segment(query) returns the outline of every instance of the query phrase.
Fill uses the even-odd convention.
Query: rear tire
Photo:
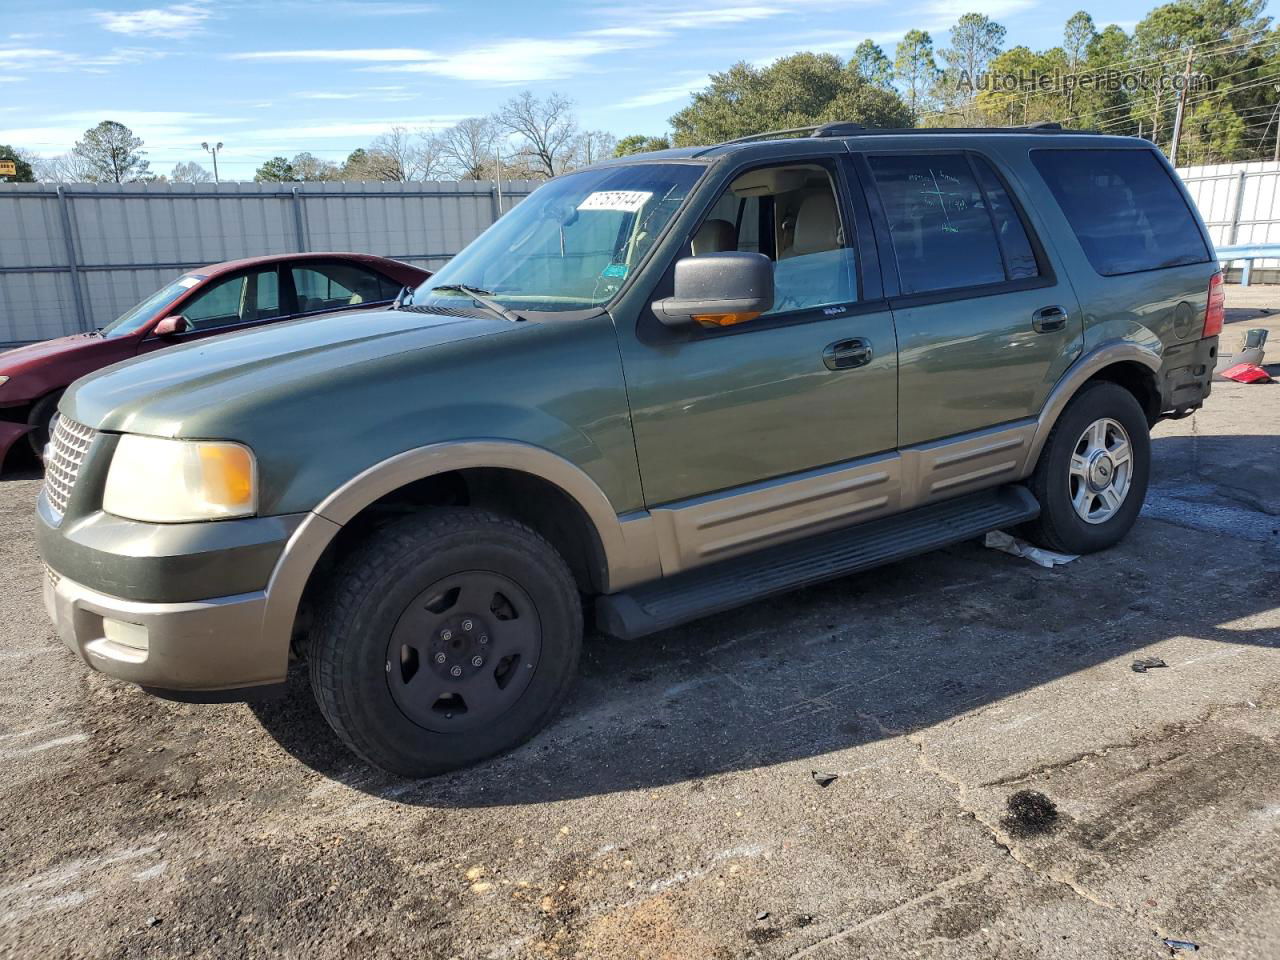
[[[1146,497],[1151,462],[1149,427],[1143,408],[1129,391],[1111,382],[1095,382],[1084,387],[1069,403],[1052,430],[1028,485],[1041,504],[1041,516],[1023,527],[1021,533],[1032,542],[1047,549],[1070,554],[1087,554],[1113,546],[1131,530]]]
[[[524,742],[542,727],[562,703],[575,675],[583,633],[581,600],[567,565],[550,544],[528,527],[508,518],[476,509],[442,508],[400,520],[376,531],[338,566],[328,598],[318,611],[309,651],[311,684],[321,710],[341,739],[362,758],[389,772],[409,777],[429,776],[472,764]]]
[[[43,460],[43,453],[51,437],[53,419],[57,415],[58,405],[62,395],[61,390],[43,396],[33,404],[28,414],[27,421],[32,428],[26,437],[38,459]]]

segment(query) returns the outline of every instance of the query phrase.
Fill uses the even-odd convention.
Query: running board
[[[646,583],[628,591],[602,596],[596,600],[596,624],[603,633],[625,639],[633,639],[767,597],[887,564],[1034,519],[1041,509],[1031,491],[1020,485],[1008,485],[935,504]]]

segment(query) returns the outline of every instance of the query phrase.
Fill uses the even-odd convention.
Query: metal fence
[[[0,345],[23,343],[88,330],[106,324],[179,273],[223,260],[294,251],[355,251],[379,254],[437,269],[538,184],[518,181],[501,186],[485,180],[470,182],[253,184],[7,184],[0,187]]]
[[[1227,247],[1280,242],[1280,163],[1273,161],[1252,161],[1239,163],[1178,168],[1178,172],[1195,201],[1216,246]],[[1280,259],[1255,260],[1252,269],[1254,281],[1273,282],[1280,279]],[[1237,263],[1228,273],[1228,280],[1235,282],[1243,271],[1243,263]]]

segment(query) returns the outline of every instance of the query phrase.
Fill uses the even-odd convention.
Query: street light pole
[[[213,170],[215,183],[220,183],[219,178],[217,164],[217,152],[223,148],[223,142],[217,142],[212,148],[208,142],[203,142],[202,147],[212,155],[213,163]]]

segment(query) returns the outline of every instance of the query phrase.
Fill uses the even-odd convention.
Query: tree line
[[[1175,126],[1179,127],[1178,163],[1214,163],[1280,156],[1280,33],[1263,13],[1265,0],[1179,0],[1155,8],[1129,33],[1116,24],[1100,27],[1086,11],[1075,12],[1064,22],[1061,44],[1039,51],[1021,45],[1006,48],[1007,28],[980,12],[961,15],[940,48],[928,31],[912,29],[888,52],[870,40],[862,41],[847,60],[829,54],[799,53],[762,67],[743,62],[710,77],[711,83],[671,118],[671,145],[711,143],[768,130],[843,120],[879,127],[983,127],[1055,122],[1069,128],[1145,138],[1172,154]],[[622,138],[619,148],[653,149],[652,138]]]
[[[414,130],[397,125],[337,163],[306,152],[269,159],[254,174],[257,181],[542,179],[609,157],[679,146],[708,144],[767,131],[846,120],[872,127],[1006,126],[1056,122],[1070,128],[1146,138],[1173,154],[1176,127],[1179,164],[1226,162],[1280,156],[1280,32],[1263,13],[1266,0],[1177,0],[1155,8],[1129,32],[1114,24],[1101,27],[1083,10],[1066,18],[1060,43],[1045,50],[1006,45],[1007,28],[982,13],[961,15],[939,47],[928,31],[910,29],[889,53],[869,39],[859,44],[847,59],[828,53],[800,52],[760,67],[743,61],[716,75],[671,118],[667,134],[615,137],[607,131],[580,128],[571,98],[557,92],[541,98],[525,91],[488,116],[470,117],[445,130]],[[198,162],[179,163],[167,176],[152,173],[141,140],[120,123],[105,121],[88,131],[65,156],[48,159],[0,144],[0,159],[16,159],[19,180],[149,181],[202,182],[213,178]]]

